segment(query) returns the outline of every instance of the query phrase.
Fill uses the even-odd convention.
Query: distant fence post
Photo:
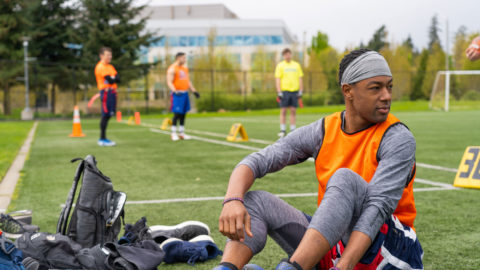
[[[309,105],[312,106],[313,102],[312,97],[313,87],[312,78],[313,74],[312,71],[309,71]]]
[[[243,88],[244,104],[244,110],[247,110],[247,71],[243,71]]]
[[[33,87],[35,95],[35,114],[39,113],[38,112],[38,100],[39,96],[37,82],[38,70],[37,66],[37,62],[36,61],[33,65],[33,75],[34,73],[33,82]]]
[[[77,104],[76,92],[77,90],[76,75],[76,71],[74,66],[72,67],[73,79],[73,103],[75,107]]]
[[[215,107],[214,103],[215,103],[214,91],[215,87],[215,83],[214,76],[215,76],[214,69],[211,69],[211,111],[215,111]]]
[[[148,92],[148,72],[147,68],[145,68],[141,70],[143,70],[144,80],[144,85],[145,83],[144,90],[144,94],[146,109],[146,114],[149,114],[149,109]]]

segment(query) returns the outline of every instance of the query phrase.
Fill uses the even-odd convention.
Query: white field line
[[[190,135],[192,139],[211,143],[216,144],[227,146],[244,149],[256,151],[260,150],[260,148],[253,147],[245,145],[232,143],[228,142],[205,138],[192,135]],[[171,134],[170,132],[153,128],[151,128],[150,131],[157,133],[169,135]]]
[[[214,196],[210,197],[203,197],[181,198],[162,199],[154,200],[150,200],[128,201],[125,203],[128,205],[133,205],[156,204],[174,203],[189,202],[193,202],[216,201],[220,201],[224,199],[224,196]],[[318,193],[285,193],[283,194],[275,194],[277,197],[284,198],[312,197],[317,197]],[[416,192],[441,191],[456,189],[457,188],[434,187],[429,188],[414,188],[413,191]],[[60,207],[64,207],[64,204],[61,204]]]
[[[458,169],[434,165],[432,165],[418,162],[416,163],[417,167],[419,167],[443,171],[452,172],[456,173]],[[204,131],[197,130],[187,129],[188,132],[201,135],[205,135],[209,136],[222,138],[226,138],[226,135],[224,134],[212,132]],[[274,143],[273,141],[261,140],[259,139],[249,138],[249,141],[262,144],[269,145]],[[150,127],[157,128],[161,127],[159,125],[147,124],[141,124]],[[309,159],[310,161],[314,161],[313,159]]]
[[[125,203],[130,205],[147,204],[161,204],[166,203],[189,202],[212,201],[220,201],[225,198],[222,196],[217,196],[215,197],[207,197],[185,198],[174,198],[170,199],[152,200],[128,201]],[[319,195],[316,193],[288,193],[284,194],[275,194],[277,197],[284,198],[312,197],[316,197]],[[435,187],[429,188],[414,188],[414,192],[440,191],[447,190],[452,190],[451,188]]]
[[[436,182],[429,180],[419,178],[415,178],[414,182],[425,184],[434,186],[446,189],[460,189],[458,188],[453,186],[453,185],[440,182]]]
[[[417,162],[416,164],[419,168],[420,167],[431,169],[444,171],[451,172],[452,172],[456,173],[458,170],[454,168],[443,167],[441,166],[433,165],[422,163]]]
[[[210,143],[228,146],[238,148],[257,151],[261,149],[259,148],[253,147],[235,143],[233,143],[222,141],[195,136],[191,136],[192,138],[193,139]],[[428,180],[416,178],[415,180],[419,183],[427,184],[430,185],[435,186],[435,190],[438,190],[439,188],[447,190],[452,189],[456,189],[456,188],[449,184],[444,183],[440,182],[436,182]],[[151,128],[150,131],[157,133],[169,135],[171,134],[170,132]],[[313,162],[314,160],[313,158],[309,158],[308,160]],[[421,187],[416,191],[422,191]]]

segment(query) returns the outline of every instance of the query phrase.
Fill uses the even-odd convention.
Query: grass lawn
[[[32,126],[32,122],[0,122],[0,181],[4,177],[10,166],[17,154],[20,148],[23,144]]]
[[[228,178],[233,168],[250,150],[236,148],[194,140],[172,143],[168,135],[151,132],[149,128],[141,126],[130,126],[112,121],[108,129],[108,137],[119,144],[111,148],[97,146],[99,120],[90,119],[81,121],[86,138],[69,138],[71,121],[40,122],[32,148],[24,169],[24,176],[17,187],[17,195],[9,209],[34,209],[34,221],[43,231],[54,232],[59,213],[69,191],[77,164],[68,163],[73,158],[93,154],[97,157],[99,169],[112,178],[115,190],[126,191],[129,201],[215,196],[223,196],[226,189]],[[476,210],[480,204],[480,191],[464,189],[445,191],[421,192],[415,193],[418,215],[415,226],[425,252],[424,259],[425,269],[480,269],[480,258],[477,253],[480,242],[480,212]],[[417,162],[454,168],[458,166],[466,146],[479,144],[480,132],[480,111],[460,111],[447,113],[430,111],[409,112],[400,108],[395,115],[405,122],[417,139]],[[187,220],[201,220],[209,225],[216,242],[222,249],[226,239],[218,233],[217,219],[221,209],[221,201],[126,205],[126,221],[131,224],[143,216],[147,216],[149,225],[172,225]],[[187,129],[206,131],[227,134],[233,123],[242,122],[251,138],[274,141],[278,130],[278,116],[273,113],[252,113],[210,114],[187,118]],[[299,193],[316,192],[317,186],[313,163],[308,161],[257,180],[252,189],[269,191],[273,193]],[[270,239],[265,250],[252,260],[267,269],[272,269],[285,254]],[[417,178],[453,184],[455,173],[422,168],[418,168]],[[286,198],[290,204],[312,215],[316,207],[316,197]],[[299,116],[299,127],[319,119],[328,112],[307,112]],[[143,123],[161,125],[162,116],[149,116],[142,119]],[[210,262],[197,264],[195,269],[210,269],[219,262],[219,258]],[[192,269],[185,264],[161,265],[160,269]],[[261,148],[265,144],[248,142],[241,144]],[[197,135],[206,138],[224,141],[224,139],[208,135]],[[415,184],[416,188],[429,187],[424,184]],[[20,126],[25,123],[10,123],[14,126]],[[26,131],[32,125],[26,122]]]

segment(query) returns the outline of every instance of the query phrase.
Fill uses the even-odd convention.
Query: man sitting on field
[[[346,106],[345,111],[332,114],[298,129],[264,149],[248,156],[236,167],[231,176],[219,221],[219,231],[230,239],[227,243],[221,264],[214,269],[242,269],[252,257],[263,249],[269,234],[290,257],[279,263],[276,269],[349,269],[422,269],[423,252],[413,227],[416,214],[413,192],[413,182],[415,175],[415,139],[406,126],[390,113],[393,78],[386,60],[377,52],[361,49],[352,52],[344,57],[340,64],[339,79]],[[316,174],[319,182],[318,195],[318,207],[312,218],[272,194],[264,191],[248,191],[255,179],[293,164],[300,163],[312,157],[315,159]],[[262,269],[258,266],[248,265],[245,269]]]

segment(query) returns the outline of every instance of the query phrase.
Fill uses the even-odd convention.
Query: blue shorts
[[[172,104],[171,111],[174,113],[182,114],[186,114],[190,109],[190,103],[188,90],[184,92],[182,92],[172,93]]]
[[[108,89],[104,90],[101,90],[100,92],[101,108],[102,116],[114,116],[116,111],[117,97],[117,93],[115,89]]]
[[[409,269],[415,270],[418,269],[423,269],[423,250],[417,238],[415,231],[411,228],[401,223],[398,218],[393,215],[385,221],[378,234],[358,264],[355,269],[369,270],[382,269],[386,270]],[[317,266],[317,269],[327,269],[333,266],[331,262],[340,258],[344,248],[343,242],[339,242],[320,262]],[[311,221],[311,217],[305,214],[308,221]]]

